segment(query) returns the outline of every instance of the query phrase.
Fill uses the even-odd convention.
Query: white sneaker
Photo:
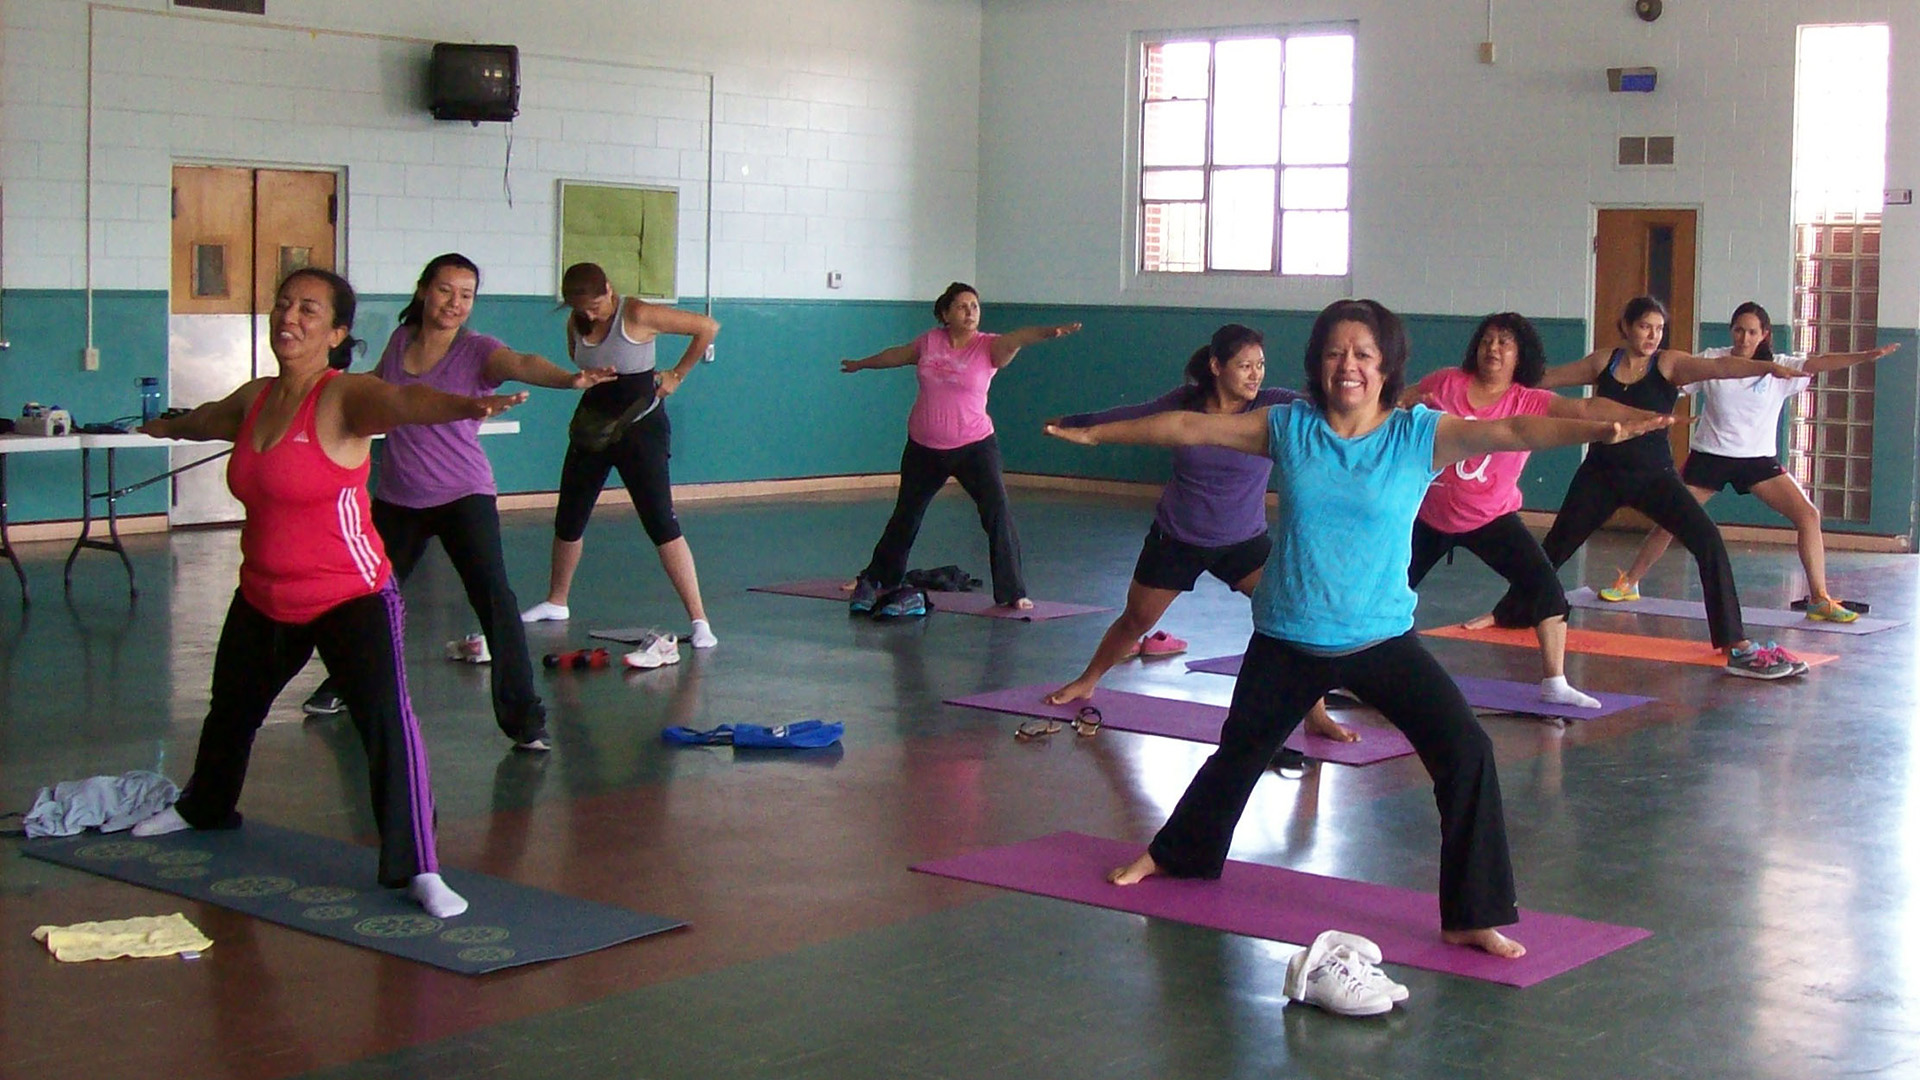
[[[523,611],[521,617],[523,623],[533,623],[547,621],[567,621],[570,617],[570,610],[568,606],[542,601]]]
[[[1352,1016],[1375,1016],[1391,1011],[1394,1003],[1385,989],[1369,984],[1363,973],[1371,968],[1349,951],[1326,951],[1316,958],[1312,955],[1316,950],[1311,947],[1295,956],[1289,965],[1286,983],[1288,997],[1339,1015]]]
[[[1410,995],[1407,987],[1394,981],[1381,969],[1344,944],[1331,949],[1329,955],[1340,957],[1357,973],[1368,988],[1383,991],[1394,1004],[1406,1001]]]
[[[484,634],[475,633],[446,643],[445,654],[448,660],[477,664],[486,664],[491,662],[490,650]]]
[[[676,639],[671,635],[649,632],[641,641],[638,648],[624,655],[623,662],[629,667],[640,669],[652,669],[679,663],[681,658]]]

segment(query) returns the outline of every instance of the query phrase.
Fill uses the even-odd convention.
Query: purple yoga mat
[[[1529,949],[1518,960],[1499,959],[1470,947],[1447,945],[1440,940],[1438,902],[1434,894],[1312,874],[1266,865],[1229,860],[1219,881],[1152,878],[1125,888],[1107,883],[1104,875],[1140,855],[1141,845],[1062,831],[1026,842],[914,865],[916,871],[1257,937],[1305,945],[1324,930],[1337,929],[1362,934],[1379,944],[1386,962],[1526,988],[1650,936],[1650,931],[1521,909],[1519,924],[1502,929]]]
[[[1904,625],[1904,621],[1862,616],[1849,624],[1810,619],[1802,612],[1744,606],[1740,609],[1743,624],[1857,636],[1870,634]],[[1635,601],[1611,602],[1600,599],[1592,587],[1582,587],[1566,594],[1570,606],[1584,609],[1657,615],[1706,621],[1706,611],[1703,602],[1656,597],[1644,597]]]
[[[1090,703],[1102,711],[1103,727],[1217,745],[1226,707],[1176,699],[1167,699],[1116,690],[1096,689]],[[1302,726],[1289,735],[1285,745],[1313,759],[1338,764],[1361,766],[1413,754],[1413,748],[1396,728],[1361,727],[1359,742],[1345,743],[1307,735]],[[1048,705],[1042,699],[1055,686],[1038,684],[950,699],[947,704],[1064,721],[1075,719],[1080,705]]]
[[[1031,622],[1107,611],[1111,608],[1034,599],[1032,609],[1021,611],[996,604],[989,593],[929,591],[928,596],[936,612],[950,612],[995,618]],[[849,594],[842,586],[845,581],[833,579],[809,579],[750,587],[751,591],[845,602]]]
[[[1507,713],[1568,719],[1596,719],[1658,700],[1651,697],[1600,692],[1588,689],[1586,693],[1601,700],[1601,708],[1589,709],[1540,701],[1537,683],[1533,684],[1460,675],[1453,675],[1469,704],[1475,708]],[[1235,655],[1188,661],[1188,671],[1238,676],[1242,656]]]

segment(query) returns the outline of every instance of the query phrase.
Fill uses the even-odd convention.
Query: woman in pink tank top
[[[241,537],[241,579],[223,628],[214,663],[210,708],[201,730],[193,774],[176,806],[134,826],[135,835],[152,836],[187,828],[234,828],[253,741],[274,699],[317,649],[337,682],[365,745],[375,820],[381,837],[378,878],[387,887],[403,888],[435,918],[464,913],[468,903],[441,880],[435,851],[433,806],[426,749],[407,694],[402,649],[404,610],[379,534],[371,526],[366,486],[371,438],[405,424],[434,424],[492,416],[525,399],[525,394],[468,397],[341,372],[351,358],[355,294],[348,282],[327,270],[298,269],[281,284],[269,326],[279,375],[249,381],[227,397],[175,418],[150,421],[141,430],[161,438],[232,441],[228,483],[248,510]]]

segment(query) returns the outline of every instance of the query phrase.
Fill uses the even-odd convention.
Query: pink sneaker
[[[1155,631],[1139,640],[1138,655],[1144,658],[1157,658],[1175,655],[1186,651],[1188,643],[1163,631]]]

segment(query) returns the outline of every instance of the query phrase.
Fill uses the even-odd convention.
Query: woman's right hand
[[[170,420],[166,418],[156,418],[145,422],[138,426],[134,431],[154,438],[165,439],[172,438],[170,431]]]
[[[1610,422],[1610,431],[1603,437],[1593,441],[1605,444],[1617,444],[1660,429],[1671,427],[1675,418],[1669,414],[1650,414],[1642,419]]]
[[[840,369],[842,373],[853,373],[864,370],[864,361],[857,359],[845,359],[840,362]]]
[[[570,388],[578,390],[585,390],[595,385],[614,380],[618,378],[618,372],[610,367],[583,368],[573,375]]]
[[[1094,446],[1099,445],[1099,440],[1094,436],[1092,428],[1079,428],[1063,427],[1053,423],[1048,423],[1043,429],[1045,434],[1084,446]]]
[[[528,400],[529,394],[523,391],[511,394],[498,394],[474,397],[467,399],[474,404],[474,411],[470,417],[474,419],[486,420]]]

